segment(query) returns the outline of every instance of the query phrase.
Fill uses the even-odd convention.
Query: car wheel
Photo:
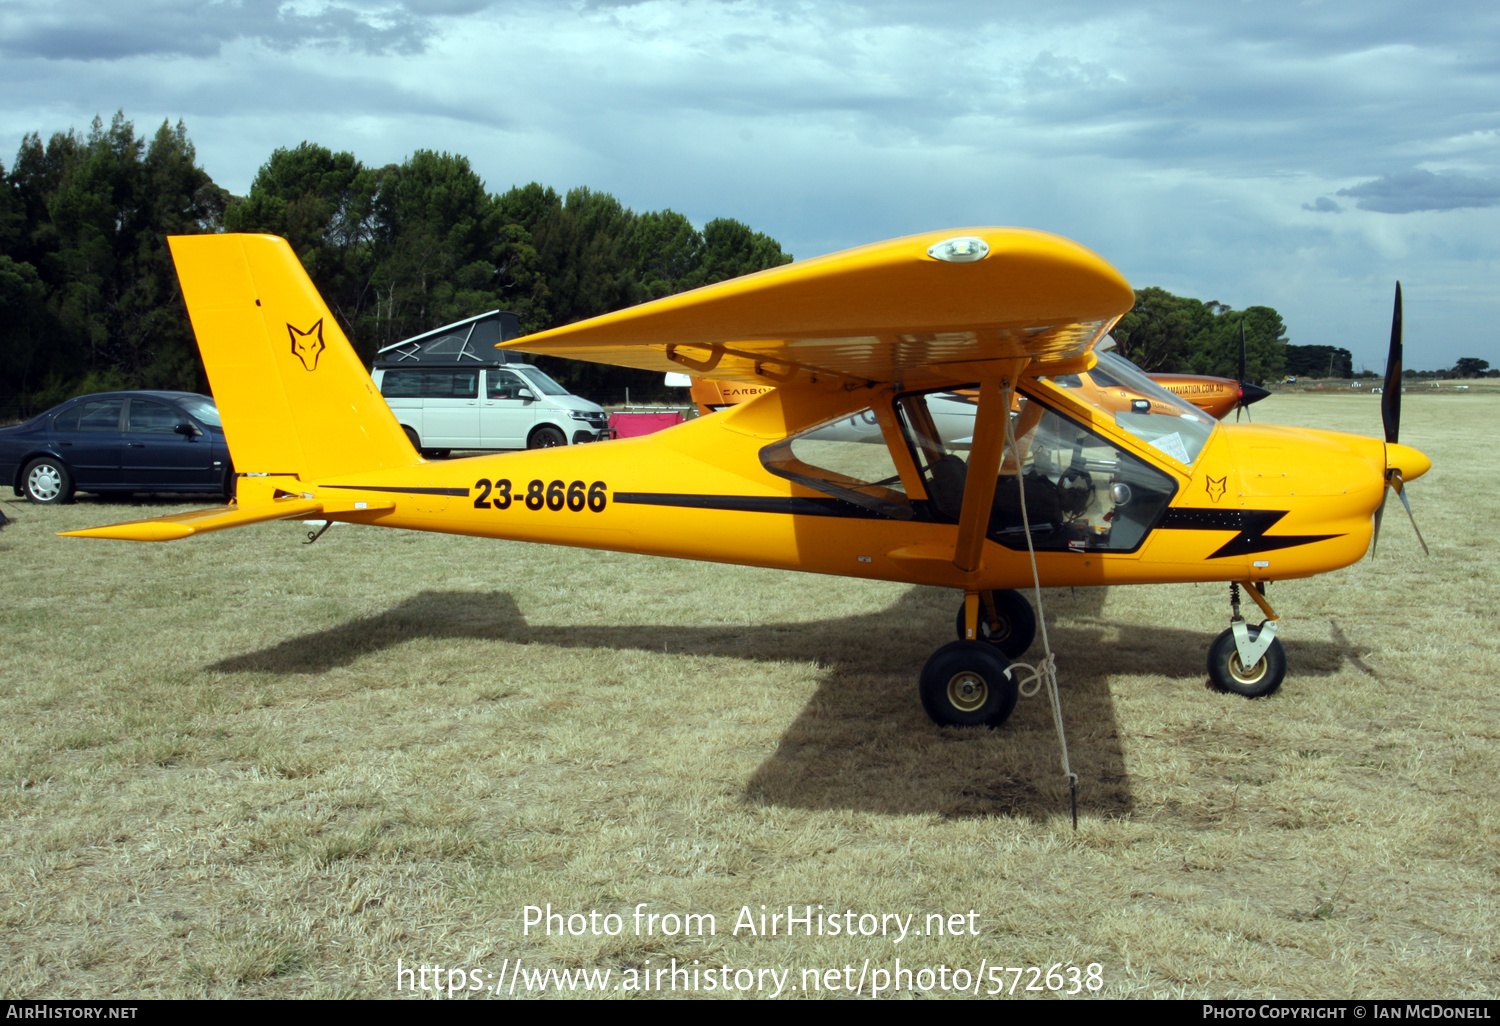
[[[557,428],[545,425],[535,430],[528,439],[528,449],[534,449],[566,445],[566,436]]]
[[[409,440],[414,450],[421,455],[421,449],[419,437],[415,431],[410,426],[402,425],[402,429]]]
[[[37,459],[28,464],[23,473],[23,486],[26,496],[33,502],[46,504],[71,502],[74,492],[70,474],[65,464],[58,460],[47,457]]]
[[[222,494],[226,503],[234,503],[237,495],[237,473],[231,463],[226,469],[222,489]]]

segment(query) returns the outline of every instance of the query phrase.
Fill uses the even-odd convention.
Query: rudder
[[[303,481],[413,464],[417,459],[411,444],[287,242],[275,236],[226,234],[169,237],[169,242],[188,310],[237,472],[259,474],[295,474]]]

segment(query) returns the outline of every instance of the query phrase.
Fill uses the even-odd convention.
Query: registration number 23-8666
[[[497,480],[479,479],[474,486],[478,493],[473,503],[474,508],[506,510],[515,502],[523,502],[527,509],[538,511],[544,508],[554,511],[568,510],[579,513],[586,508],[594,512],[602,512],[608,504],[607,485],[600,480],[587,485],[579,479],[569,483],[559,480],[545,481],[541,479],[532,479],[527,486],[525,494],[513,493],[510,479]]]

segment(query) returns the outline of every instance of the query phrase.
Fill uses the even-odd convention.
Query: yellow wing
[[[668,372],[685,370],[700,377],[760,384],[842,379],[848,384],[929,384],[964,373],[943,374],[943,365],[1027,356],[1050,364],[1084,355],[1135,302],[1130,285],[1108,262],[1079,244],[1041,231],[992,227],[933,232],[882,242],[768,270],[504,343],[499,348]]]

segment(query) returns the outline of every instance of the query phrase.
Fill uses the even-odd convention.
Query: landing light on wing
[[[948,262],[975,262],[987,256],[990,250],[988,243],[984,240],[974,236],[962,236],[948,239],[934,244],[927,249],[928,256]]]

